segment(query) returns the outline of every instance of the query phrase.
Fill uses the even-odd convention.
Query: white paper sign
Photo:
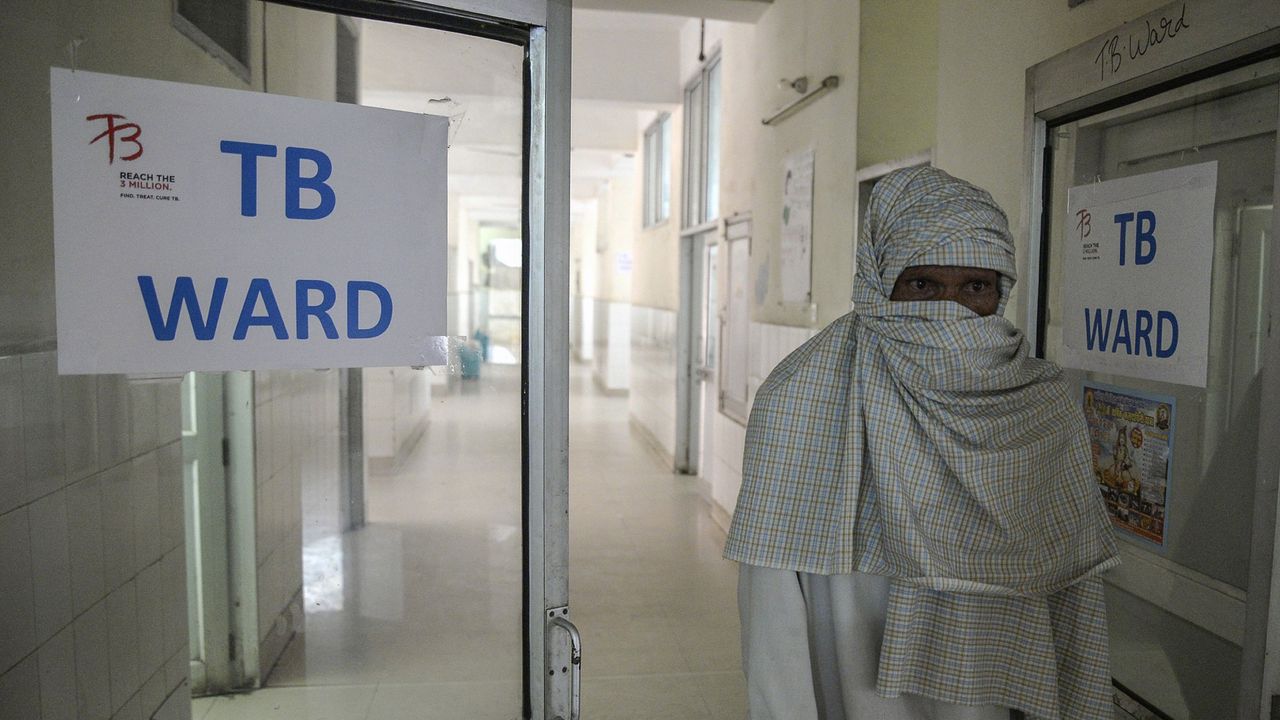
[[[445,363],[447,118],[249,92],[52,69],[51,88],[56,291],[59,370],[64,374],[422,365]]]
[[[812,246],[812,211],[814,188],[814,151],[807,150],[789,155],[784,162],[784,191],[781,236],[781,279],[782,299],[784,303],[809,303],[811,298]]]
[[[1211,162],[1071,188],[1068,193],[1063,299],[1063,364],[1069,367],[1203,387],[1207,379],[1210,290],[1213,255],[1217,162]]]

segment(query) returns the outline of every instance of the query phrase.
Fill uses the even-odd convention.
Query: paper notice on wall
[[[781,239],[781,273],[782,299],[784,303],[809,303],[811,299],[812,249],[812,234],[815,154],[812,149],[789,155],[784,162],[784,178]]]
[[[1211,162],[1074,187],[1069,190],[1063,254],[1063,366],[1203,387],[1207,379],[1211,272],[1213,264],[1217,162]]]
[[[1102,385],[1086,383],[1083,387],[1083,407],[1090,436],[1093,468],[1113,524],[1122,531],[1162,547],[1165,543],[1175,421],[1175,398]]]

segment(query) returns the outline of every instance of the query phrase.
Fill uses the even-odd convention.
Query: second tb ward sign
[[[1217,162],[1209,162],[1069,188],[1063,260],[1063,366],[1200,387],[1207,382],[1210,289],[1213,260]]]
[[[446,327],[446,118],[250,92],[52,69],[51,90],[56,289],[59,372],[66,374],[139,373],[443,364]]]

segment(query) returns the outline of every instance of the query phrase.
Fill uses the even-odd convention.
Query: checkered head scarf
[[[899,273],[913,265],[945,265],[990,268],[1001,273],[1002,310],[1014,281],[1014,249],[1005,216],[988,193],[933,167],[900,170],[881,179],[872,194],[858,251],[853,313],[829,327],[778,366],[759,390],[748,426],[742,489],[725,554],[745,563],[827,574],[858,570],[902,579],[933,590],[1022,595],[1052,593],[1113,564],[1116,551],[1093,472],[1084,419],[1056,365],[1029,356],[1025,337],[999,313],[984,317],[953,301],[891,301],[889,297]]]
[[[1025,337],[999,313],[984,317],[953,301],[893,301],[888,299],[899,273],[914,265],[969,266],[996,270],[1001,276],[1001,311],[1015,280],[1014,247],[1005,215],[987,192],[933,167],[916,167],[892,173],[877,184],[869,203],[855,283],[856,382],[852,409],[861,422],[850,427],[850,446],[861,446],[863,485],[876,491],[886,560],[892,575],[924,578],[936,589],[968,589],[1002,593],[1049,593],[1084,576],[1116,554],[1092,470],[1082,415],[1052,363],[1029,357]]]

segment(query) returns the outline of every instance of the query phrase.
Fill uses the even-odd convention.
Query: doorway
[[[491,687],[470,688],[465,695],[488,703],[475,717],[576,717],[576,632],[567,618],[567,329],[558,312],[567,303],[569,6],[568,2],[297,2],[279,3],[152,0],[111,8],[80,0],[16,7],[10,68],[20,102],[48,108],[56,78],[109,74],[163,93],[157,80],[232,89],[246,105],[277,95],[320,101],[291,112],[229,115],[213,101],[200,116],[211,127],[234,120],[239,132],[285,138],[309,108],[343,101],[451,118],[450,188],[427,196],[443,229],[449,200],[481,196],[506,202],[507,365],[462,376],[464,341],[450,343],[458,351],[435,369],[406,368],[440,408],[417,447],[429,449],[411,478],[432,490],[388,501],[402,477],[365,475],[364,526],[352,505],[352,476],[363,473],[339,418],[372,387],[348,368],[316,368],[296,358],[307,332],[275,332],[243,314],[249,339],[282,340],[259,363],[206,358],[176,362],[169,377],[78,380],[68,422],[84,436],[108,436],[110,452],[77,451],[75,510],[93,509],[93,519],[75,539],[78,603],[67,609],[57,660],[71,661],[71,691],[54,695],[77,716],[183,717],[189,714],[192,672],[203,688],[272,691],[296,655],[312,675],[311,646],[372,628],[374,646],[456,659],[459,647],[500,673]],[[282,152],[271,180],[309,176],[313,183],[293,190],[318,193],[326,214],[282,214],[297,221],[326,221],[345,182],[367,196],[378,192],[378,173],[332,167],[320,151],[305,157]],[[438,713],[457,713],[456,663],[442,662],[398,686],[419,685],[414,706]],[[348,303],[348,336],[337,339],[325,311],[334,301],[306,297],[297,304],[320,309],[318,343],[356,340],[391,316],[389,300],[375,323],[361,322],[359,301]],[[159,548],[157,526],[181,521],[190,518],[195,632],[181,622],[187,598],[181,531]],[[320,254],[277,252],[262,271],[321,275]],[[344,712],[335,690],[310,686],[295,708],[305,717]],[[160,496],[183,487],[182,445],[187,444],[191,512],[178,505],[156,522]],[[433,504],[431,528],[397,526],[396,512],[407,502]],[[483,493],[494,515],[450,513],[451,493]],[[479,227],[455,222],[456,236],[429,238],[454,248],[453,269],[472,266],[463,236]],[[222,205],[220,192],[158,197],[169,208]],[[192,365],[209,369],[187,381],[186,439],[179,437],[179,373]],[[467,567],[468,603],[440,603],[435,591],[457,583]],[[245,716],[248,697],[220,697],[207,715]],[[380,69],[371,48],[378,37],[404,53],[381,64],[381,85],[365,81]],[[351,235],[351,253],[377,250],[377,215],[365,236]],[[345,654],[345,669],[390,668],[398,663]],[[53,263],[44,247],[32,276],[52,288]],[[471,453],[466,464],[450,454],[462,438],[495,451]],[[352,616],[345,591],[357,583],[370,591]],[[333,135],[317,140],[359,155],[332,124]],[[83,107],[56,115],[86,131]],[[227,214],[256,218],[235,193]],[[236,446],[241,410],[250,427],[247,447]],[[481,556],[496,570],[481,583],[473,574]],[[149,163],[164,133],[147,126]],[[422,155],[413,136],[402,150],[406,165]],[[52,200],[41,190],[32,213],[45,217]],[[311,508],[301,501],[313,487],[329,501]],[[33,130],[48,153],[49,126],[37,121]],[[387,564],[356,567],[365,549]],[[315,280],[313,289],[329,298],[335,280]],[[472,643],[482,627],[501,647]],[[61,428],[57,398],[41,403]],[[411,619],[411,604],[432,615],[434,623]],[[61,444],[41,452],[63,466]],[[161,238],[151,226],[125,238]],[[246,517],[252,543],[236,544]],[[340,109],[347,117],[384,111]],[[126,161],[108,148],[102,162]],[[471,290],[455,276],[450,289]],[[248,365],[253,374],[221,372]],[[126,362],[110,372],[135,372]]]
[[[1274,426],[1275,411],[1260,400],[1266,360],[1264,319],[1274,305],[1272,223],[1275,193],[1277,119],[1280,114],[1280,63],[1270,60],[1228,70],[1117,106],[1082,111],[1046,125],[1044,218],[1034,330],[1041,354],[1053,360],[1064,358],[1068,324],[1077,317],[1062,310],[1071,296],[1063,269],[1074,230],[1068,215],[1068,189],[1119,179],[1207,167],[1217,176],[1211,235],[1203,239],[1212,246],[1209,288],[1206,379],[1202,384],[1166,382],[1134,372],[1064,371],[1075,388],[1103,388],[1114,396],[1168,398],[1177,418],[1164,417],[1163,428],[1177,426],[1163,465],[1145,473],[1139,490],[1101,472],[1098,478],[1116,527],[1124,563],[1106,576],[1114,680],[1123,693],[1174,718],[1253,716],[1261,664],[1262,636],[1249,632],[1249,618],[1265,616],[1270,551],[1263,552],[1258,537],[1272,537],[1274,520],[1249,509],[1258,488],[1274,481],[1259,458],[1259,428]],[[1116,435],[1118,423],[1095,418],[1095,452],[1111,456],[1137,442]]]

